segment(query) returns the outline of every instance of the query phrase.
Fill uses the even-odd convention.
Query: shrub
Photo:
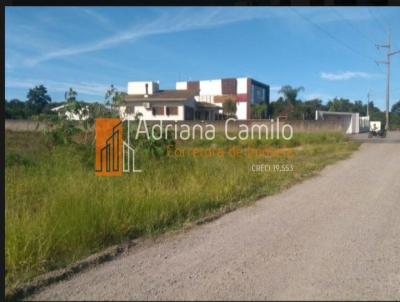
[[[34,163],[34,161],[23,155],[10,151],[5,154],[5,163],[6,167],[9,167],[21,165],[25,167],[32,166]]]

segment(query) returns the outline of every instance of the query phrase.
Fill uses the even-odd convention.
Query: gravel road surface
[[[371,300],[400,300],[400,133],[392,133],[385,139],[374,138],[371,142],[366,142],[348,159],[327,167],[317,176],[294,186],[282,193],[262,199],[253,205],[237,210],[209,223],[188,230],[146,241],[135,247],[127,254],[48,287],[28,298],[36,300],[175,300],[179,299],[192,300],[258,300],[327,299],[344,300],[348,299]]]

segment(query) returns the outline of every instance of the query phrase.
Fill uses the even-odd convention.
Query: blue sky
[[[336,96],[365,101],[369,89],[376,105],[384,109],[385,91],[385,66],[376,66],[374,59],[385,60],[385,49],[377,50],[373,43],[387,43],[387,28],[391,27],[393,50],[400,50],[400,8],[393,7],[373,8],[340,8],[336,7],[312,8],[188,7],[48,7],[6,7],[5,49],[6,61],[5,71],[7,99],[18,98],[25,100],[28,89],[39,84],[45,84],[54,102],[63,100],[65,91],[72,86],[78,93],[78,99],[89,101],[102,101],[107,88],[113,83],[122,91],[126,91],[127,82],[135,80],[158,80],[162,89],[174,88],[176,81],[248,76],[271,85],[271,99],[276,100],[281,85],[303,86],[305,90],[300,95],[300,99],[320,98],[325,102]],[[394,55],[392,61],[391,104],[400,99],[400,55]]]

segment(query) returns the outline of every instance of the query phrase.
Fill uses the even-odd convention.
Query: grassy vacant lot
[[[65,265],[111,245],[131,238],[156,234],[172,228],[178,228],[184,224],[225,209],[247,204],[259,197],[275,193],[316,172],[326,165],[348,156],[358,145],[338,133],[297,134],[290,142],[276,140],[229,142],[221,137],[212,142],[196,141],[184,144],[184,146],[220,147],[225,148],[235,145],[240,148],[252,147],[291,148],[295,155],[288,158],[284,156],[274,157],[249,158],[245,156],[236,157],[200,157],[187,156],[175,158],[164,156],[160,158],[142,157],[140,161],[141,174],[127,174],[121,177],[96,177],[94,173],[93,149],[77,144],[57,145],[50,148],[46,146],[41,133],[26,133],[6,132],[6,157],[5,180],[6,204],[6,285],[9,289],[42,273]],[[249,170],[254,163],[293,164],[294,172],[274,172],[254,173]]]

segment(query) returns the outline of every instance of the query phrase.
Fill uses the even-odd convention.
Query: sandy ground
[[[174,300],[178,299],[195,300],[220,300],[224,299],[249,300],[333,299],[337,300],[354,299],[369,300],[400,300],[400,133],[390,133],[387,139],[374,138],[370,143],[365,143],[351,158],[324,169],[318,176],[296,185],[282,193],[260,200],[252,206],[237,210],[213,222],[171,235],[165,236],[133,248],[128,254],[77,275],[69,279],[46,288],[29,298],[36,300],[135,300]]]

